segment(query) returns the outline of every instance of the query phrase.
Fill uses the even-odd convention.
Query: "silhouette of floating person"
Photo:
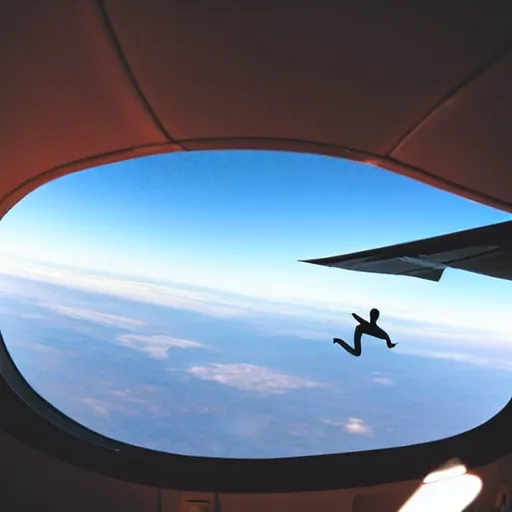
[[[379,310],[374,308],[370,312],[370,322],[353,313],[352,316],[359,322],[354,331],[354,347],[352,347],[342,339],[336,338],[332,339],[334,344],[338,344],[348,352],[354,356],[359,357],[362,352],[361,338],[363,334],[369,335],[386,341],[387,347],[390,349],[394,348],[397,344],[392,342],[388,334],[376,324],[380,314]]]

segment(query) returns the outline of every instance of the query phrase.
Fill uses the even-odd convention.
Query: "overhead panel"
[[[374,153],[385,153],[452,88],[486,61],[504,42],[509,34],[512,3],[484,0],[473,2],[334,2],[305,5],[267,2],[251,5],[238,2],[167,2],[148,0],[143,4],[133,0],[105,0],[105,6],[128,62],[148,100],[171,135],[180,140],[211,138],[273,138],[305,140],[333,144]]]

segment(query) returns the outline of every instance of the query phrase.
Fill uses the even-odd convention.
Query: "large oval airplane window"
[[[215,457],[274,458],[387,448],[437,440],[474,428],[498,413],[510,398],[512,379],[511,281],[449,268],[438,278],[443,264],[421,261],[424,249],[414,256],[400,254],[385,268],[371,262],[364,272],[300,261],[378,248],[506,221],[506,214],[384,170],[331,157],[264,151],[210,151],[180,153],[137,159],[71,174],[42,186],[20,202],[1,220],[0,304],[2,333],[10,354],[29,384],[44,398],[74,420],[103,435],[134,445],[180,454]],[[475,250],[496,251],[493,244],[475,242],[450,260],[470,258]],[[363,351],[354,356],[354,329]],[[410,275],[380,274],[399,270]],[[450,252],[441,244],[439,253]]]

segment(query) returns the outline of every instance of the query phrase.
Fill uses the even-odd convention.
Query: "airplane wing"
[[[416,241],[343,255],[317,259],[299,260],[303,262],[355,271],[408,276],[439,282],[446,268],[452,268],[512,281],[512,220],[501,223]]]

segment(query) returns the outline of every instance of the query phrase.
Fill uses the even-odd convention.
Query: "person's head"
[[[380,313],[378,309],[373,308],[370,312],[370,321],[374,323],[377,321],[380,315]]]

